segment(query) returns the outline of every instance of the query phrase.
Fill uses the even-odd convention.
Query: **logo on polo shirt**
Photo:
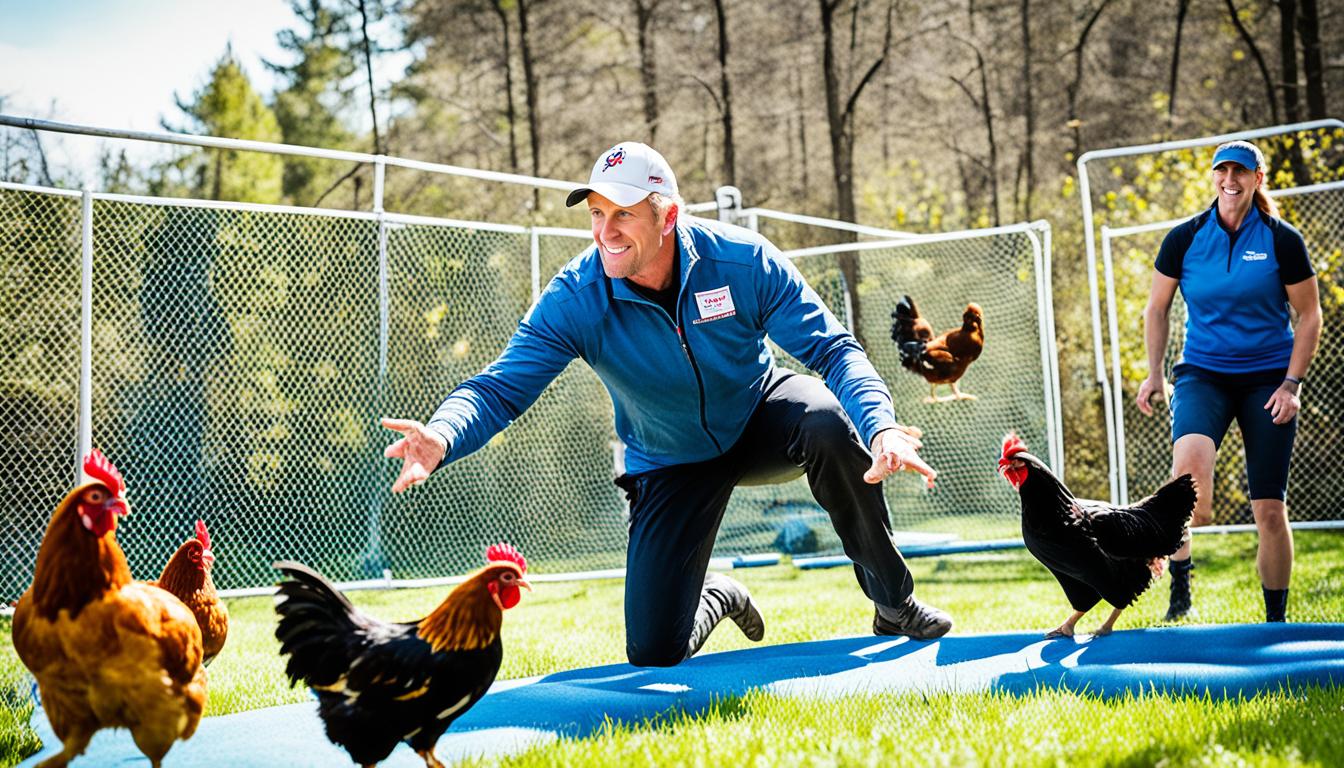
[[[698,324],[733,316],[736,312],[732,297],[728,285],[708,291],[698,292],[694,294],[700,317],[692,322]]]
[[[1256,252],[1248,249],[1242,256],[1243,261],[1262,261],[1268,259],[1268,254],[1263,252]]]

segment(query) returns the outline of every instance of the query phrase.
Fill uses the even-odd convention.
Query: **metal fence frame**
[[[1200,214],[1146,224],[1111,229],[1104,224],[1100,227],[1108,337],[1110,343],[1111,371],[1110,392],[1114,417],[1115,464],[1118,483],[1118,504],[1129,504],[1129,478],[1124,413],[1124,395],[1120,353],[1120,336],[1111,242],[1122,237],[1172,228]],[[1318,192],[1344,189],[1344,180],[1290,188],[1270,190],[1266,193],[1273,198],[1291,197]],[[1091,298],[1094,313],[1099,311],[1100,296],[1095,291]]]
[[[1344,121],[1337,119],[1324,119],[1184,140],[1154,143],[1084,152],[1076,161],[1086,249],[1085,256],[1089,289],[1092,298],[1091,315],[1095,381],[1101,388],[1107,440],[1108,474],[1111,503],[1120,503],[1120,490],[1115,398],[1106,368],[1099,296],[1100,287],[1097,272],[1097,226],[1093,209],[1088,163],[1096,160],[1218,145],[1228,141],[1253,139],[1324,128],[1344,128]]]

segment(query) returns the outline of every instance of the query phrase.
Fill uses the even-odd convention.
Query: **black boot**
[[[932,640],[944,635],[954,626],[950,615],[943,611],[920,602],[911,595],[900,606],[893,608],[877,605],[874,618],[873,633],[880,636],[901,635],[918,640]]]
[[[1191,586],[1191,573],[1194,568],[1193,559],[1171,560],[1169,565],[1171,576],[1169,607],[1163,621],[1177,621],[1186,616],[1192,607]]]
[[[1274,590],[1262,586],[1262,590],[1266,609],[1266,622],[1286,622],[1286,609],[1288,598],[1288,589]]]
[[[745,586],[728,576],[710,571],[706,576],[688,645],[688,658],[699,651],[716,625],[724,618],[731,618],[748,639],[757,642],[763,638],[765,629],[763,618]]]

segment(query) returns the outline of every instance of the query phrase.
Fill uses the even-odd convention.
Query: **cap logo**
[[[623,148],[617,148],[606,156],[604,163],[603,172],[613,167],[621,164],[624,160],[625,154]]]
[[[651,184],[660,185],[664,183],[663,177],[658,176],[649,176],[647,181]]]

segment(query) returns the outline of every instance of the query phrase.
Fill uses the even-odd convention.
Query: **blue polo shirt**
[[[1184,361],[1216,372],[1239,373],[1285,368],[1290,361],[1293,340],[1286,287],[1314,276],[1302,235],[1287,222],[1263,214],[1253,206],[1235,233],[1227,230],[1216,213],[1216,201],[1209,209],[1172,229],[1165,238],[1154,266],[1159,272],[1178,281],[1187,307]]]

